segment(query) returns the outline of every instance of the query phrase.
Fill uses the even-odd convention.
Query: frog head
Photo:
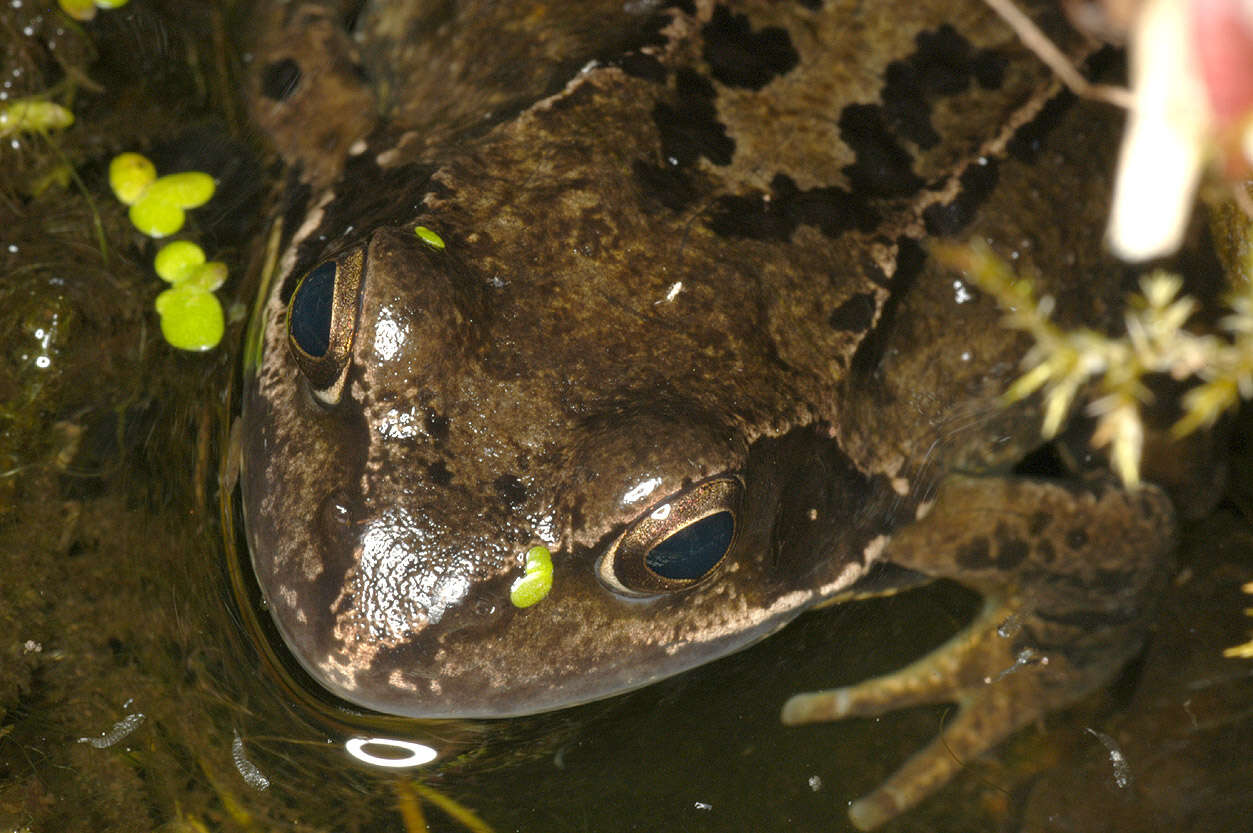
[[[244,505],[255,573],[287,646],[316,681],[351,702],[389,713],[427,717],[515,715],[548,710],[632,689],[727,653],[775,630],[814,601],[853,581],[865,565],[830,559],[832,551],[860,552],[873,533],[855,522],[852,495],[869,492],[826,430],[794,407],[796,378],[773,363],[772,342],[743,310],[760,306],[756,286],[687,275],[676,299],[672,280],[639,281],[633,289],[582,275],[492,271],[491,241],[472,234],[441,250],[406,229],[384,228],[305,269],[270,301],[263,361],[245,405]],[[521,609],[509,592],[526,572],[528,551],[539,545],[551,551],[551,591],[539,602]]]

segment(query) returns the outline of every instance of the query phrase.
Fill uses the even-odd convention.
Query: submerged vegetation
[[[1177,381],[1197,380],[1182,399],[1183,415],[1170,429],[1176,439],[1211,425],[1253,394],[1253,271],[1253,260],[1246,263],[1227,302],[1231,313],[1220,321],[1223,334],[1195,334],[1185,327],[1200,303],[1182,292],[1184,278],[1159,269],[1141,278],[1141,292],[1129,299],[1123,335],[1113,337],[1089,328],[1064,329],[1050,318],[1056,301],[1050,296],[1036,297],[1032,277],[1018,274],[986,245],[975,243],[968,246],[942,245],[935,250],[944,261],[961,270],[976,286],[992,295],[1006,311],[1005,326],[1031,334],[1035,343],[1022,360],[1024,372],[1005,394],[1006,401],[1017,401],[1041,390],[1045,409],[1042,434],[1047,440],[1057,436],[1080,391],[1094,390],[1087,412],[1097,420],[1091,443],[1097,448],[1109,447],[1112,468],[1128,486],[1138,486],[1145,431],[1141,410],[1153,398],[1145,377],[1162,373]]]
[[[1185,292],[1186,277],[1160,268],[1140,278],[1140,292],[1128,299],[1122,335],[1109,335],[1087,327],[1066,329],[1052,320],[1055,298],[1036,295],[1033,276],[1020,274],[983,243],[935,246],[935,254],[996,300],[1005,311],[1005,326],[1030,334],[1035,342],[1022,359],[1022,374],[1003,395],[1010,403],[1039,392],[1045,405],[1041,433],[1046,440],[1056,437],[1079,398],[1087,398],[1086,412],[1096,423],[1090,440],[1094,449],[1108,448],[1111,467],[1128,487],[1139,486],[1146,431],[1143,413],[1155,397],[1147,379],[1157,373],[1189,385],[1178,404],[1181,414],[1168,431],[1173,440],[1210,427],[1253,396],[1253,220],[1230,204],[1213,208],[1217,236],[1225,238],[1228,272],[1227,314],[1219,319],[1217,332],[1192,332],[1187,325],[1201,309],[1201,303]],[[1253,659],[1252,640],[1223,650],[1223,657]],[[1253,595],[1253,581],[1241,588]]]
[[[1249,641],[1226,649],[1223,653],[1224,657],[1235,658],[1253,659],[1253,637]],[[1253,595],[1253,581],[1243,585],[1242,590],[1248,594]],[[1253,617],[1253,608],[1247,608],[1245,611],[1246,615]]]
[[[161,331],[168,344],[179,349],[200,352],[216,347],[224,334],[225,322],[221,304],[213,292],[225,282],[228,268],[221,261],[207,262],[202,247],[188,240],[176,240],[162,246],[153,260],[154,271],[171,287],[157,296],[154,306],[160,317]],[[202,171],[186,171],[157,177],[155,165],[140,153],[128,152],[115,156],[109,165],[109,184],[118,201],[129,206],[128,216],[135,228],[154,239],[179,232],[186,220],[186,210],[202,206],[210,200],[217,188],[214,179]]]

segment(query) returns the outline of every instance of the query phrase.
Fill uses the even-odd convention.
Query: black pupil
[[[326,354],[329,347],[331,320],[334,297],[336,266],[334,261],[322,264],[307,275],[298,286],[291,305],[290,318],[290,334],[297,347],[312,357],[320,357]]]
[[[648,568],[665,579],[676,580],[693,580],[701,578],[720,561],[731,543],[734,531],[734,519],[730,511],[722,511],[697,521],[679,530],[653,547],[644,558]]]

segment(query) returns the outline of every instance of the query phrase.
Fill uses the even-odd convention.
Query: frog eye
[[[629,595],[649,595],[674,592],[693,586],[714,573],[734,544],[737,528],[742,484],[736,476],[721,476],[704,481],[654,504],[611,545],[598,564],[599,577],[611,588]]]
[[[353,339],[356,331],[365,252],[359,248],[332,260],[325,261],[312,269],[299,281],[288,303],[287,332],[289,347],[298,366],[311,385],[314,394],[325,403],[334,404],[340,397],[347,374]]]

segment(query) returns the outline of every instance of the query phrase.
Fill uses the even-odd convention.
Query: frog
[[[1101,252],[1103,181],[1078,163],[1114,145],[1116,123],[1061,97],[1049,71],[983,3],[735,2],[399,3],[301,3],[259,6],[251,110],[287,167],[267,278],[254,313],[239,426],[239,487],[253,575],[285,646],[316,684],[355,708],[415,718],[504,718],[554,711],[649,685],[758,642],[809,609],[949,578],[978,591],[985,604],[955,637],[905,668],[846,688],[796,695],[780,711],[785,724],[835,720],[941,701],[959,705],[936,738],[848,811],[855,826],[871,830],[916,805],[1017,730],[1105,685],[1142,647],[1176,532],[1172,501],[1154,485],[1128,490],[1100,472],[1036,471],[1026,464],[1041,449],[1039,401],[1002,401],[1029,343],[1003,326],[997,304],[935,258],[929,242],[977,237],[1038,276],[1062,319],[1108,322],[1116,313],[1124,271]],[[551,587],[540,601],[519,607],[509,595],[540,547],[551,556]],[[1087,48],[1046,4],[1026,4],[1046,31],[1077,57]],[[1040,151],[1048,131],[1066,129],[1072,151]]]

